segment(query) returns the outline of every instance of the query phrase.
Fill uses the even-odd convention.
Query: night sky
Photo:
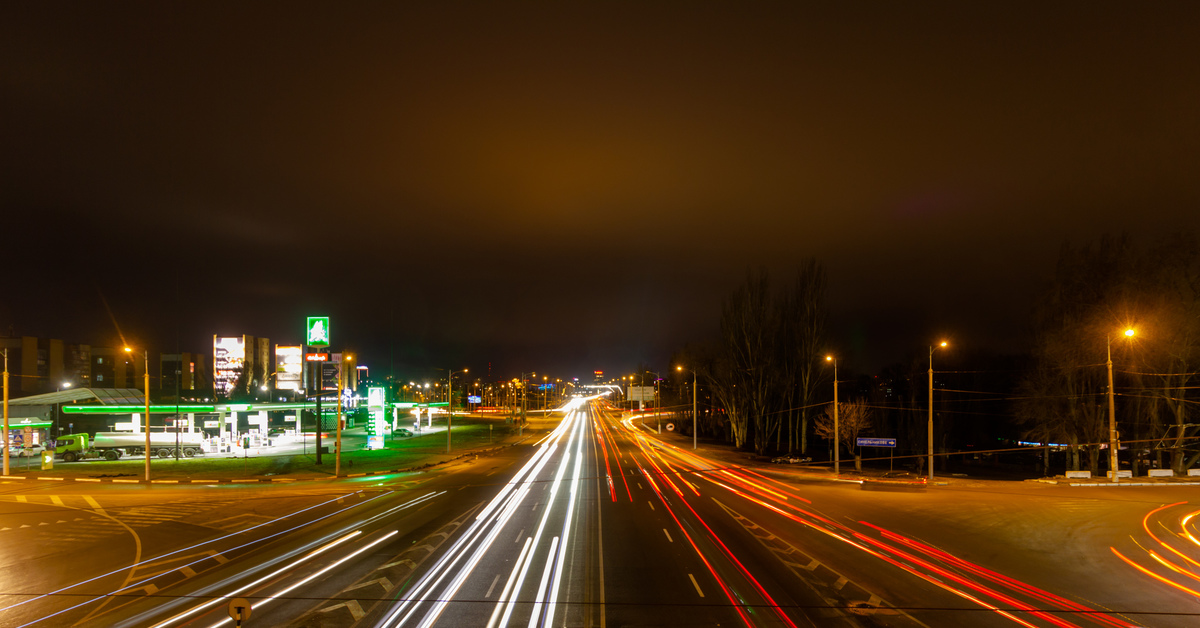
[[[0,7],[0,189],[5,268],[0,323],[5,332],[116,346],[117,330],[154,351],[211,351],[211,335],[249,334],[298,344],[306,314],[330,314],[335,344],[359,351],[375,375],[391,367],[466,366],[506,378],[533,369],[561,377],[630,372],[640,361],[665,368],[672,350],[715,333],[721,300],[754,267],[765,266],[781,284],[801,259],[815,255],[830,269],[834,348],[849,367],[867,371],[904,358],[945,333],[962,347],[1003,352],[1026,350],[1030,309],[1064,242],[1084,245],[1109,231],[1147,239],[1200,226],[1200,2],[979,2],[975,3],[359,3],[94,3],[4,2]]]

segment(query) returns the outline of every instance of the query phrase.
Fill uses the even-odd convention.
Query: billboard
[[[213,353],[214,361],[214,387],[217,394],[221,396],[227,397],[234,387],[245,366],[245,346],[244,337],[219,337],[214,334],[214,349]]]
[[[629,393],[628,400],[633,401],[652,402],[655,398],[653,386],[634,386],[632,385],[628,387]]]
[[[290,346],[276,345],[275,350],[276,371],[275,384],[278,390],[299,390],[303,388],[302,377],[303,363],[302,346]]]
[[[330,342],[329,329],[329,317],[308,317],[306,327],[306,344],[310,346],[329,346]]]
[[[326,361],[318,363],[321,375],[321,382],[319,388],[322,390],[337,390],[339,386],[339,380],[341,369],[341,363],[333,361]],[[319,368],[315,365],[314,368]]]

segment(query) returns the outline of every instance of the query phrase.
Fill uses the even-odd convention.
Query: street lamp
[[[693,449],[696,450],[698,446],[697,415],[697,375],[695,369],[689,369],[693,375]],[[685,368],[681,365],[677,367],[677,371],[682,372]]]
[[[932,482],[934,475],[934,438],[933,415],[933,377],[932,358],[935,347],[931,345],[929,349],[928,391],[928,461],[929,465],[928,474],[928,481]],[[943,340],[936,348],[946,348],[949,344]]]
[[[833,381],[833,431],[834,467],[835,477],[840,476],[840,444],[838,396],[837,365],[837,361],[835,357],[831,356],[826,356],[826,362],[832,362],[834,374]]]
[[[528,373],[520,373],[519,384],[521,389],[522,423],[522,429],[527,416],[527,392],[526,377],[536,377],[536,372],[532,372]]]
[[[145,457],[145,480],[150,483],[151,475],[151,449],[150,426],[150,376],[148,366],[148,349],[144,349],[144,378],[145,400],[145,414],[143,424],[145,435],[145,445],[144,449]],[[133,351],[131,347],[127,346],[123,348],[125,352],[132,355]]]
[[[644,389],[644,375],[646,372],[655,376],[654,382],[654,392],[656,403],[655,411],[657,432],[660,436],[662,432],[661,421],[661,397],[659,396],[658,381],[662,379],[659,373],[651,371],[645,371],[642,375],[642,386]]]
[[[460,373],[466,373],[470,370],[466,368],[461,370],[441,369],[437,370],[448,370],[447,404],[448,412],[447,437],[447,454],[451,453],[451,432],[453,413],[452,380],[454,375]]]
[[[1107,335],[1106,340],[1107,358],[1106,362],[1108,391],[1108,406],[1110,434],[1110,464],[1111,482],[1118,483],[1118,437],[1115,419],[1115,406],[1111,352],[1111,335]],[[1132,338],[1136,332],[1131,328],[1124,330],[1125,338]]]
[[[55,439],[57,439],[61,432],[59,424],[59,417],[61,413],[61,401],[59,401],[56,407],[54,427],[55,433]],[[73,384],[70,382],[63,382],[57,387],[56,392],[59,392],[65,389],[69,389]]]
[[[4,361],[3,380],[3,408],[2,412],[3,418],[0,447],[3,451],[2,455],[3,461],[3,475],[8,476],[10,472],[10,458],[9,431],[9,382],[8,361],[8,351],[5,347],[3,354]]]

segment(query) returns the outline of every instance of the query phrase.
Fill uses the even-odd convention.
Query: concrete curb
[[[1200,482],[1125,482],[1113,483],[1109,482],[1105,483],[1083,483],[1077,482],[1067,484],[1068,486],[1077,487],[1106,487],[1110,488],[1125,487],[1165,487],[1188,486],[1200,486]]]
[[[212,479],[175,479],[149,480],[117,477],[107,478],[52,476],[34,476],[18,475],[0,476],[0,480],[69,481],[80,482],[161,485],[208,485],[231,484],[284,484],[288,483],[338,480],[390,474],[423,472],[431,468],[461,461],[465,458],[489,454],[524,443],[531,437],[526,436],[515,442],[481,450],[474,450],[440,462],[430,463],[408,468],[373,471],[322,477],[267,477]]]

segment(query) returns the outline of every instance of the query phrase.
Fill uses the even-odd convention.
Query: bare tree
[[[840,441],[854,457],[856,471],[862,471],[861,456],[861,451],[857,446],[857,440],[860,435],[867,433],[871,430],[872,426],[870,409],[864,401],[838,403],[838,437],[836,441]],[[833,411],[833,404],[830,403],[822,414],[818,415],[814,420],[815,432],[817,436],[835,441]]]
[[[1171,451],[1170,466],[1178,474],[1183,474],[1200,459],[1200,450],[1188,445],[1200,432],[1194,421],[1196,401],[1188,396],[1195,388],[1196,373],[1200,368],[1200,247],[1194,234],[1178,234],[1168,238],[1147,252],[1143,258],[1138,276],[1131,286],[1138,292],[1130,298],[1136,300],[1136,312],[1141,313],[1144,341],[1138,340],[1123,353],[1140,359],[1163,385],[1142,390],[1160,403],[1148,413],[1153,421],[1158,418],[1158,407],[1166,408],[1164,413],[1172,422],[1161,435]]]
[[[1134,251],[1128,237],[1115,238],[1106,236],[1095,249],[1088,247],[1076,249],[1064,244],[1054,278],[1035,311],[1035,369],[1021,386],[1033,398],[1018,404],[1019,420],[1027,426],[1027,435],[1042,440],[1052,439],[1065,441],[1069,448],[1068,468],[1079,469],[1081,453],[1087,453],[1089,470],[1099,473],[1099,443],[1108,439],[1108,420],[1104,397],[1106,390],[1104,365],[1105,338],[1121,325],[1116,304],[1127,300],[1122,292],[1129,283],[1127,273],[1134,268]]]
[[[769,280],[766,270],[749,273],[745,282],[723,303],[720,327],[723,341],[725,361],[721,366],[724,379],[724,390],[717,394],[732,400],[734,406],[744,410],[748,416],[740,417],[741,424],[734,420],[732,410],[730,418],[735,430],[735,439],[739,445],[750,436],[755,451],[761,455],[768,448],[773,431],[779,427],[779,414],[772,411],[773,393],[778,381],[776,368],[777,310],[772,304]],[[737,435],[737,431],[746,429],[750,432]]]
[[[826,323],[827,319],[825,301],[827,280],[824,267],[813,257],[801,263],[790,291],[783,293],[779,300],[779,372],[784,390],[783,395],[789,429],[788,451],[807,452],[807,438],[809,410],[817,394],[817,387],[828,379],[828,373],[823,368],[822,353],[825,346]]]

